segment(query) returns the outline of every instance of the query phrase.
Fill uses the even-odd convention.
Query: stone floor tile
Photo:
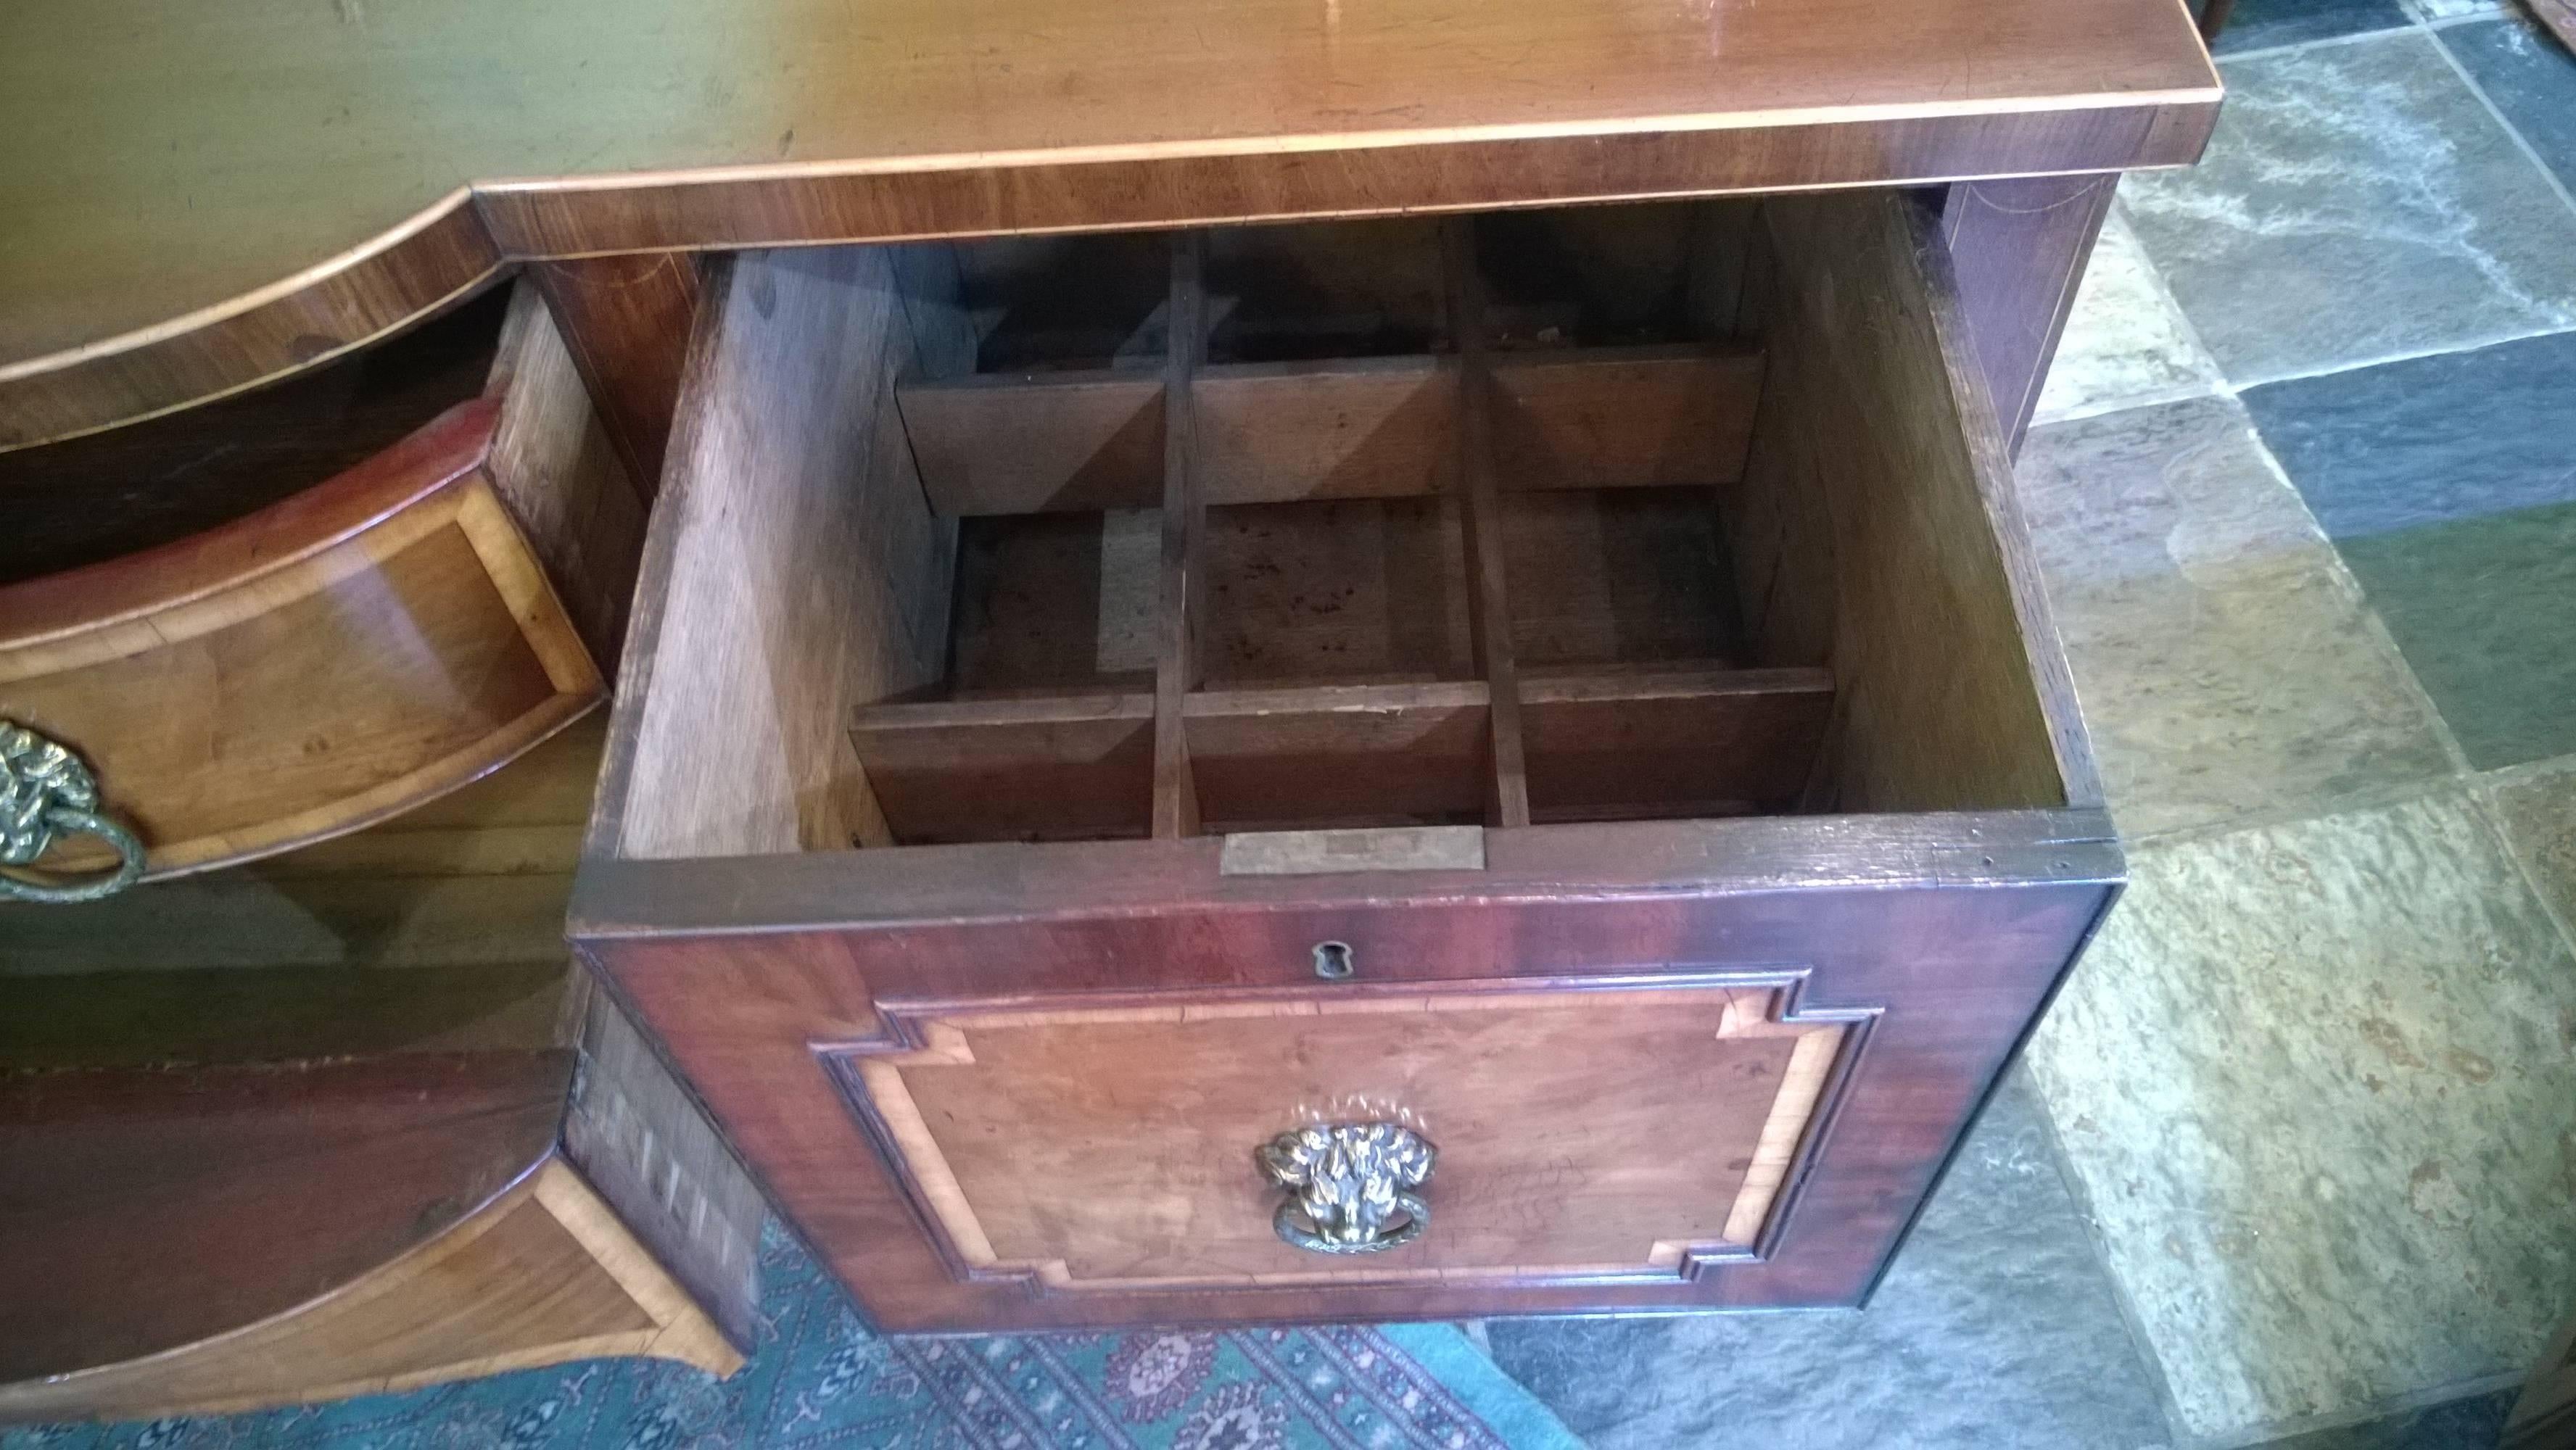
[[[2217,391],[2221,383],[2216,364],[2199,342],[2117,207],[2108,216],[2080,287],[2033,420],[2043,422]]]
[[[2265,1442],[2258,1450],[2492,1450],[2519,1391],[2509,1389],[2460,1398],[2332,1428],[2315,1430]]]
[[[2210,152],[2198,167],[2132,174],[2122,190],[2130,221],[2201,337],[2232,381],[2241,385],[2576,325],[2576,216],[2423,32],[2409,31],[2227,63],[2229,94]]]
[[[2393,806],[2134,849],[2131,888],[2036,1035],[2028,1056],[2119,1281],[2169,1385],[2184,1434],[2216,1438],[2347,1412],[2525,1367],[2576,1299],[2576,962],[2465,785]]]
[[[2238,0],[2213,48],[2221,56],[2405,26],[2411,18],[2396,0]]]
[[[2508,517],[2469,519],[2404,535],[2379,535],[2341,541],[2343,555],[2474,766],[2486,769],[2576,752],[2576,553],[2576,502]]]
[[[2144,1450],[2167,1443],[2153,1383],[2131,1340],[2059,1170],[2027,1083],[2015,1075],[1980,1122],[1866,1311],[1653,1319],[1492,1320],[1487,1326],[1493,1357],[1597,1450],[1668,1450],[1682,1446],[1754,1445],[1770,1450],[1877,1450],[1890,1446],[1995,1450]]]
[[[2262,437],[2329,536],[2338,541],[2576,502],[2576,333],[2564,333],[2249,389],[2242,398]]]
[[[2260,432],[2340,552],[2473,764],[2484,770],[2576,752],[2576,563],[2576,334],[2561,334],[2252,389],[2243,398]]]
[[[2453,768],[2429,709],[2294,490],[2282,481],[2235,401],[2211,397],[2057,424],[2033,432],[2016,473],[2114,815],[2132,836],[2149,836],[2258,816],[2322,812],[2355,797],[2446,774]]]
[[[2401,0],[2408,13],[2417,19],[2429,23],[2497,12],[2505,7],[2505,0]]]
[[[2545,900],[2558,912],[2562,925],[2576,930],[2576,760],[2554,762],[2543,770],[2481,781],[2481,789],[2512,847]]]
[[[2565,184],[2576,188],[2576,55],[2520,14],[2510,14],[2499,19],[2447,27],[2438,33],[2439,40],[2461,63],[2495,107]]]

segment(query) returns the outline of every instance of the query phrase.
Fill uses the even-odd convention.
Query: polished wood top
[[[439,292],[518,256],[1529,202],[1661,190],[1701,192],[2168,164],[2194,158],[2213,118],[2219,84],[2179,0],[1215,0],[590,0],[387,3],[383,0],[21,0],[0,10],[0,386],[211,325],[196,309],[243,311],[405,246],[454,249],[434,275],[354,287]],[[0,429],[0,447],[64,428]],[[391,304],[358,302],[381,331]],[[353,340],[324,329],[305,352]]]

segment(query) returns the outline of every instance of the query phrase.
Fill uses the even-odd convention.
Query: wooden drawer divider
[[[1461,219],[1444,224],[1442,243],[1453,336],[1460,360],[1458,496],[1463,517],[1470,575],[1469,598],[1477,664],[1490,690],[1490,750],[1486,783],[1486,823],[1508,827],[1530,824],[1529,798],[1498,495],[1495,485],[1491,386],[1482,277],[1475,261],[1472,222]]]
[[[1165,840],[1197,834],[1202,820],[1182,722],[1183,703],[1202,678],[1198,631],[1204,611],[1207,517],[1197,478],[1194,374],[1204,342],[1203,234],[1184,231],[1173,240],[1167,313],[1169,341],[1164,369],[1163,410],[1165,473],[1162,500],[1155,687],[1152,834]]]
[[[1745,669],[1726,659],[1523,671],[1517,658],[1505,529],[1509,498],[1559,489],[1724,488],[1740,478],[1762,379],[1762,352],[1740,344],[1495,350],[1472,219],[1442,226],[1440,256],[1452,351],[1426,356],[1208,365],[1207,234],[1185,231],[1171,240],[1161,366],[901,380],[894,392],[928,502],[946,518],[1159,507],[1151,690],[984,691],[859,706],[849,734],[890,844],[973,839],[1181,838],[1209,830],[1471,819],[1495,826],[1653,815],[1725,815],[1795,806],[1826,728],[1834,682],[1827,668]],[[1434,498],[1443,592],[1465,602],[1457,650],[1473,675],[1246,682],[1215,676],[1209,663],[1211,507]]]

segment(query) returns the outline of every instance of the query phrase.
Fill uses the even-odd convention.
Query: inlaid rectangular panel
[[[889,1010],[893,1043],[831,1050],[846,1092],[964,1276],[1031,1275],[1059,1291],[1354,1281],[1689,1277],[1694,1259],[1751,1257],[1783,1204],[1782,1190],[1858,1015],[1798,1016],[1790,982],[1520,988],[1477,982],[1399,992],[1332,988],[1170,1004],[1136,996],[1110,1005]],[[1440,1159],[1424,1193],[1432,1220],[1414,1243],[1368,1256],[1327,1256],[1285,1244],[1271,1225],[1281,1194],[1256,1168],[1255,1149],[1301,1123],[1401,1121],[1434,1143]]]

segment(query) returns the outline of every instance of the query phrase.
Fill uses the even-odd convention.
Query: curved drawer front
[[[1052,1291],[1155,1290],[1429,1280],[1448,1284],[1690,1279],[1699,1260],[1751,1257],[1764,1238],[1839,1059],[1862,1019],[1853,1014],[1798,1015],[1789,985],[1601,986],[1558,990],[1475,982],[1399,992],[1288,992],[1215,1001],[889,1012],[895,1043],[834,1054],[843,1090],[964,1277],[1029,1275]],[[1426,1210],[1420,1230],[1380,1252],[1324,1253],[1286,1241],[1305,1222],[1256,1162],[1256,1150],[1286,1129],[1396,1123],[1435,1148],[1437,1164],[1411,1190]]]
[[[164,548],[0,590],[0,715],[62,743],[90,764],[109,808],[132,825],[148,848],[148,875],[226,865],[355,828],[463,783],[505,762],[598,702],[603,681],[484,469],[498,406],[481,400],[459,406],[369,462],[256,515]],[[40,865],[74,871],[106,863],[105,852],[83,838],[57,844]]]

